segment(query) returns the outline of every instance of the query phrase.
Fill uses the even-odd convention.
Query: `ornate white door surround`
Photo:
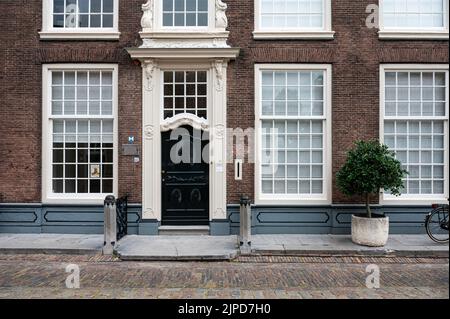
[[[142,198],[143,220],[161,220],[161,132],[167,131],[183,125],[190,125],[210,132],[210,220],[221,220],[226,219],[226,147],[227,67],[230,60],[236,58],[239,54],[239,49],[230,47],[226,42],[228,36],[226,15],[225,11],[227,6],[220,0],[209,1],[208,27],[199,28],[167,28],[162,26],[162,14],[161,1],[150,0],[142,6],[143,11],[141,36],[143,43],[140,47],[127,49],[131,58],[140,60],[143,72],[142,92],[143,98],[143,146]],[[163,80],[163,70],[202,70],[207,71],[208,92],[207,119],[200,118],[191,114],[179,114],[171,118],[164,119],[162,112]]]

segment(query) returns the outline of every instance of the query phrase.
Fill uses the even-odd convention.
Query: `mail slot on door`
[[[122,155],[127,156],[139,156],[140,150],[138,145],[132,144],[126,144],[122,145]]]

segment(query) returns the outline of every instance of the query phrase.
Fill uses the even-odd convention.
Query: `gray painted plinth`
[[[159,261],[165,260],[230,260],[236,257],[238,253],[238,241],[237,236],[143,236],[129,235],[120,240],[115,250],[118,256],[123,260]]]
[[[66,234],[0,234],[0,253],[9,254],[99,254],[102,252],[103,244],[103,235],[88,235],[84,234],[80,235]]]
[[[422,257],[449,257],[449,244],[436,244],[426,235],[390,235],[386,246],[379,248],[360,246],[353,243],[350,235],[252,235],[252,252],[258,254],[308,255],[306,256],[321,255],[383,255]]]

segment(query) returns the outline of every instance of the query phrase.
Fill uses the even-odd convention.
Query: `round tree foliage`
[[[390,192],[394,195],[399,196],[403,187],[403,178],[409,173],[401,167],[401,163],[395,157],[395,153],[389,150],[387,146],[381,144],[377,141],[359,141],[355,143],[356,147],[348,152],[346,163],[337,174],[337,184],[340,190],[345,194],[350,196],[355,195],[366,195],[378,193],[383,189]]]

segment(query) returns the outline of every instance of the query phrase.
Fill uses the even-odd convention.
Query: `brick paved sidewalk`
[[[130,262],[102,256],[30,255],[0,255],[0,298],[173,298],[180,299],[203,298],[279,298],[286,299],[337,298],[374,298],[434,298],[447,299],[449,274],[448,259],[444,258],[423,259],[425,258],[337,257],[290,257],[285,256],[267,257],[258,261],[249,259],[263,257],[241,257],[233,262]],[[365,284],[367,276],[366,266],[373,263],[380,267],[381,283],[380,289],[368,289]],[[67,289],[64,284],[67,277],[66,268],[67,264],[77,264],[80,270],[80,289]]]

